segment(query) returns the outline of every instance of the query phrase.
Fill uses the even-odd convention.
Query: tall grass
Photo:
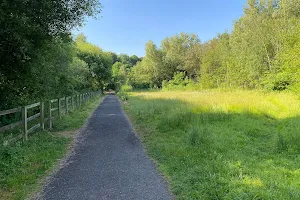
[[[131,93],[128,102],[125,106],[125,110],[133,120],[149,154],[157,161],[160,169],[170,181],[172,191],[178,199],[300,199],[300,172],[299,168],[300,158],[300,102],[297,96],[287,93],[266,93],[259,91],[213,91],[191,92],[174,92],[162,91],[160,92],[147,92]]]

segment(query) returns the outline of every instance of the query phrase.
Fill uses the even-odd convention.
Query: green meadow
[[[132,120],[147,152],[157,163],[159,169],[169,182],[171,190],[176,199],[300,199],[300,170],[299,166],[300,160],[300,102],[299,97],[291,93],[277,92],[266,93],[262,91],[223,91],[210,90],[198,92],[172,92],[168,91],[136,92],[128,93],[128,101],[123,104],[126,112]]]

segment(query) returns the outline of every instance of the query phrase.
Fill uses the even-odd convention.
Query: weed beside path
[[[6,147],[0,146],[0,199],[6,200],[13,199],[26,199],[38,186],[39,180],[47,175],[60,159],[65,155],[74,135],[78,130],[84,124],[91,113],[99,104],[101,100],[99,97],[96,97],[89,102],[88,102],[80,108],[75,111],[71,110],[69,114],[64,116],[59,120],[55,120],[53,124],[53,129],[50,133],[46,131],[42,132],[38,132],[29,137],[29,141],[24,143],[20,142]]]
[[[131,93],[124,109],[130,116],[147,149],[148,154],[156,160],[161,171],[170,181],[171,190],[177,199],[300,199],[300,172],[299,168],[300,158],[300,102],[297,96],[286,93],[265,93],[254,91],[240,91],[228,92],[207,91],[203,92],[149,92]]]

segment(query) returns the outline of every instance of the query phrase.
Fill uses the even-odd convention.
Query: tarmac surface
[[[118,97],[114,95],[107,95],[101,104],[94,112],[81,132],[73,154],[67,159],[66,164],[56,173],[50,179],[49,183],[44,187],[41,199],[52,200],[127,200],[135,199],[142,200],[163,200],[172,199],[167,186],[167,183],[162,176],[158,173],[154,164],[148,157],[143,148],[140,141],[135,134],[126,116],[122,110]]]

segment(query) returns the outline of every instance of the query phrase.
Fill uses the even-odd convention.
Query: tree
[[[230,81],[229,77],[230,71],[230,49],[229,45],[230,37],[228,33],[224,33],[213,39],[207,42],[203,46],[203,54],[202,58],[201,69],[199,72],[199,80],[201,84],[204,88],[215,88],[223,86],[227,86]]]
[[[138,62],[131,70],[128,76],[128,81],[130,85],[131,85],[135,88],[143,89],[144,88],[148,88],[152,86],[153,86],[153,82],[152,71],[150,70],[149,72],[149,68],[143,65],[143,62]]]
[[[118,54],[118,58],[117,61],[123,63],[123,64],[127,64],[131,65],[131,61],[129,56],[126,54],[120,54],[119,56]]]
[[[130,56],[130,62],[132,66],[136,65],[137,62],[141,61],[139,57],[135,55],[131,55],[133,56]]]
[[[82,34],[80,34],[76,39],[77,52],[77,56],[87,64],[89,68],[90,72],[90,80],[95,83],[93,87],[94,91],[95,90],[99,89],[104,90],[111,78],[111,72],[113,60],[111,53],[107,52],[102,52],[104,51],[100,48],[92,44],[87,42],[86,37]]]
[[[117,61],[118,63],[118,55],[117,54],[113,52],[109,52],[111,55],[113,62],[114,65]]]
[[[161,86],[162,81],[166,78],[166,74],[164,70],[163,57],[163,52],[157,48],[153,41],[149,41],[146,45],[146,54],[142,62],[141,61],[141,66],[143,66],[144,67],[146,72],[151,76],[151,80],[149,83],[149,84],[154,86],[155,85],[159,87]]]
[[[0,99],[1,105],[11,106],[17,103],[28,101],[31,98],[28,86],[32,86],[33,80],[38,80],[33,78],[36,72],[40,70],[39,65],[33,64],[42,61],[41,54],[50,43],[57,44],[59,48],[62,43],[71,44],[72,42],[70,30],[83,24],[85,16],[96,16],[101,10],[101,5],[98,0],[84,0],[62,1],[42,0],[38,1],[26,0],[3,0],[0,4],[0,22],[1,26],[0,33],[0,57],[1,61],[0,66]],[[43,65],[47,65],[48,60],[43,60]],[[13,102],[13,99],[21,99],[17,102]]]
[[[163,40],[161,46],[162,46],[162,50],[165,54],[164,58],[165,62],[169,67],[167,68],[173,68],[173,69],[185,72],[188,77],[194,77],[197,71],[199,70],[201,61],[200,62],[201,54],[201,43],[197,35],[191,34],[182,33],[173,37],[167,38]]]

